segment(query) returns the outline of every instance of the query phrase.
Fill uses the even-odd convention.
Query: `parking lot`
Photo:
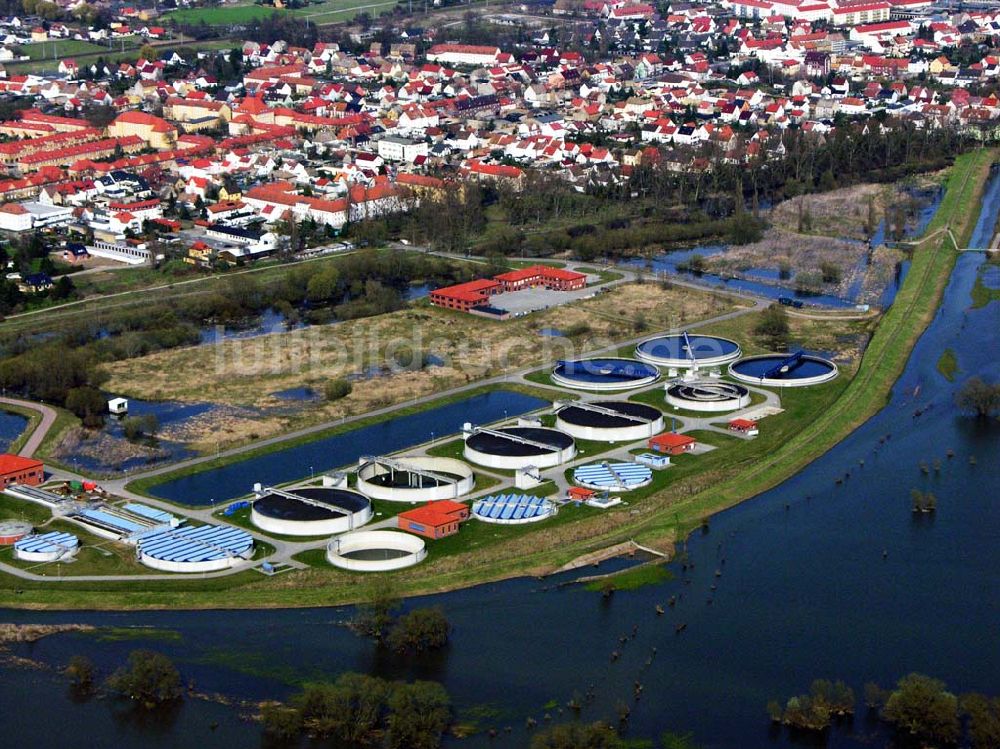
[[[600,292],[594,288],[587,287],[573,291],[555,291],[540,286],[521,290],[499,294],[491,297],[490,302],[491,306],[506,310],[516,316],[583,299],[589,298]],[[597,280],[597,276],[588,275],[587,280],[588,284]]]

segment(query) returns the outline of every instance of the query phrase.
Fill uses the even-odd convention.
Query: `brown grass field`
[[[206,401],[229,406],[189,421],[180,431],[162,436],[182,439],[201,451],[278,434],[312,423],[356,415],[532,365],[572,356],[623,340],[723,313],[734,308],[734,301],[710,293],[648,284],[625,284],[590,299],[502,322],[421,305],[386,315],[217,344],[166,351],[109,365],[108,391],[135,398],[192,402]],[[380,375],[355,381],[353,392],[342,400],[290,404],[269,394],[290,388],[311,387],[322,393],[326,382],[375,368]],[[432,353],[444,364],[418,369],[384,369],[394,361],[394,352],[405,350]],[[538,333],[544,326],[575,333],[570,338],[549,338]]]

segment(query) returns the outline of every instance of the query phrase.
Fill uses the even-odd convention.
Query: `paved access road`
[[[41,420],[23,445],[18,454],[24,457],[32,457],[57,419],[57,412],[49,406],[36,402],[4,397],[0,397],[0,403],[16,406],[35,411],[41,414]]]

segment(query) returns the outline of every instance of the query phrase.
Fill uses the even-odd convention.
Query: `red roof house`
[[[14,484],[40,485],[44,479],[44,466],[42,461],[11,454],[5,453],[0,455],[0,489],[5,489]]]
[[[440,500],[431,502],[398,514],[398,527],[403,530],[433,539],[449,536],[458,532],[460,522],[466,520],[469,516],[469,507],[462,503],[449,500]]]
[[[672,455],[678,455],[683,453],[692,451],[697,443],[696,439],[687,435],[678,434],[673,432],[667,432],[655,436],[649,439],[648,444],[648,448],[656,452]]]

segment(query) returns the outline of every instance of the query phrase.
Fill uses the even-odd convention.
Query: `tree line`
[[[958,696],[948,690],[944,682],[919,673],[912,673],[900,679],[892,689],[886,690],[873,682],[866,684],[864,690],[864,703],[870,714],[891,728],[902,745],[929,747],[970,746],[974,749],[988,749],[1000,746],[1000,699],[973,692]],[[783,707],[778,701],[770,701],[767,710],[772,722],[803,731],[824,732],[834,724],[853,715],[855,711],[856,701],[853,690],[841,681],[815,680],[807,694],[791,697]]]

